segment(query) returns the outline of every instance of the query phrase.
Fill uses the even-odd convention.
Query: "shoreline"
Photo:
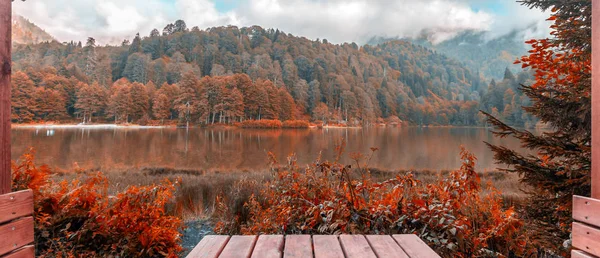
[[[177,126],[170,125],[152,126],[136,125],[106,124],[12,124],[10,128],[23,128],[46,129],[51,129],[58,128],[56,129],[64,128],[69,129],[74,128],[105,129],[110,129],[115,128],[113,129],[121,128],[126,129],[128,128],[133,129],[156,128],[174,128]]]

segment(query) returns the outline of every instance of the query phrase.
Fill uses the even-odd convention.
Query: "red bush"
[[[274,169],[274,179],[265,186],[259,195],[252,196],[245,204],[244,214],[234,213],[221,197],[218,201],[218,223],[215,230],[220,233],[267,234],[287,233],[326,234],[352,233],[359,234],[386,234],[409,233],[417,234],[443,256],[460,257],[508,255],[524,255],[527,249],[526,237],[522,235],[522,223],[511,207],[505,210],[499,193],[490,187],[488,192],[483,191],[479,176],[474,171],[475,157],[463,149],[461,155],[463,166],[435,184],[425,185],[414,179],[412,175],[399,176],[383,182],[374,182],[365,164],[360,163],[365,157],[357,153],[351,156],[356,162],[356,169],[337,163],[317,162],[305,168],[296,165],[294,156],[286,166]]]
[[[304,120],[287,120],[283,122],[283,128],[289,128],[300,129],[309,128],[310,126],[309,122]]]
[[[174,184],[166,180],[161,184],[145,186],[132,186],[114,196],[108,196],[108,180],[100,173],[95,174],[70,181],[55,182],[48,178],[51,172],[46,166],[36,167],[33,162],[34,156],[33,151],[23,155],[19,164],[13,163],[13,191],[31,188],[34,192],[35,240],[37,255],[43,257],[96,257],[100,256],[143,257],[176,257],[181,250],[179,229],[183,226],[181,219],[166,214],[165,206],[171,199],[175,188]]]
[[[282,128],[282,122],[279,120],[270,120],[265,119],[261,120],[246,120],[240,123],[240,127],[245,128],[254,128],[271,129],[275,129]]]

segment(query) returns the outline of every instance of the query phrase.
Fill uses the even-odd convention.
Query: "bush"
[[[183,227],[182,221],[178,218],[167,214],[165,207],[172,197],[176,185],[166,180],[160,184],[145,186],[131,186],[114,196],[108,196],[108,181],[100,172],[71,181],[54,182],[50,178],[51,172],[47,166],[35,167],[34,162],[34,151],[23,155],[19,164],[13,163],[13,191],[31,188],[34,194],[35,241],[37,255],[41,257],[100,257],[110,256],[133,257],[176,257],[181,250],[179,229]]]
[[[423,184],[409,174],[381,182],[373,181],[366,164],[360,164],[366,158],[358,153],[351,155],[357,166],[354,170],[337,162],[317,162],[305,168],[298,167],[293,156],[289,158],[289,163],[282,167],[273,167],[274,179],[267,183],[258,194],[251,196],[241,211],[231,211],[230,201],[219,197],[216,212],[219,221],[214,231],[225,234],[340,234],[344,233],[359,234],[417,234],[442,256],[455,257],[528,255],[527,236],[523,235],[522,223],[512,208],[504,208],[498,191],[490,187],[485,192],[481,185],[480,178],[474,170],[476,158],[468,152],[462,149],[463,166],[433,184]],[[274,164],[278,163],[272,158]]]
[[[261,120],[247,120],[240,123],[240,127],[245,128],[252,128],[271,129],[275,129],[282,128],[282,122],[278,120],[270,120],[265,119]]]
[[[309,128],[310,126],[309,122],[304,120],[288,120],[283,122],[283,128],[289,128],[300,129]]]

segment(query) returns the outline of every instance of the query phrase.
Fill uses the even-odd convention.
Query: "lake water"
[[[350,164],[350,153],[370,153],[370,148],[375,147],[379,149],[371,160],[370,166],[385,169],[454,169],[460,166],[459,154],[461,144],[477,155],[479,170],[492,170],[497,167],[494,163],[493,156],[483,141],[519,149],[519,142],[514,139],[500,139],[493,136],[489,129],[481,128],[435,128],[403,127],[404,128],[318,129],[292,130],[213,129],[195,128],[187,129],[167,128],[136,129],[130,128],[91,129],[71,128],[13,128],[12,133],[12,154],[14,160],[31,147],[37,150],[36,161],[58,168],[69,169],[76,165],[83,168],[119,168],[166,167],[223,171],[234,170],[254,170],[267,168],[267,152],[272,151],[281,162],[290,154],[296,153],[300,164],[304,164],[315,160],[321,152],[323,159],[332,160],[336,157],[335,146],[346,140],[346,150],[342,162]]]

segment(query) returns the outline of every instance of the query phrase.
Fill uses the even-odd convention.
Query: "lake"
[[[369,155],[371,146],[379,149],[370,162],[370,166],[388,170],[403,169],[454,169],[460,167],[459,153],[461,144],[477,155],[479,171],[492,170],[496,168],[491,151],[485,145],[484,141],[513,148],[520,148],[519,142],[513,138],[501,139],[494,137],[487,128],[424,127],[381,128],[354,128],[259,130],[249,129],[169,128],[12,128],[12,158],[20,157],[30,146],[36,149],[36,162],[50,165],[55,168],[70,169],[75,165],[82,168],[95,168],[99,169],[122,168],[165,167],[219,171],[240,170],[261,170],[267,167],[267,152],[272,151],[280,161],[285,161],[288,155],[296,152],[299,164],[306,164],[315,160],[321,154],[324,160],[333,160],[336,155],[335,147],[346,139],[346,149],[341,162],[351,164],[350,154],[358,152]]]

